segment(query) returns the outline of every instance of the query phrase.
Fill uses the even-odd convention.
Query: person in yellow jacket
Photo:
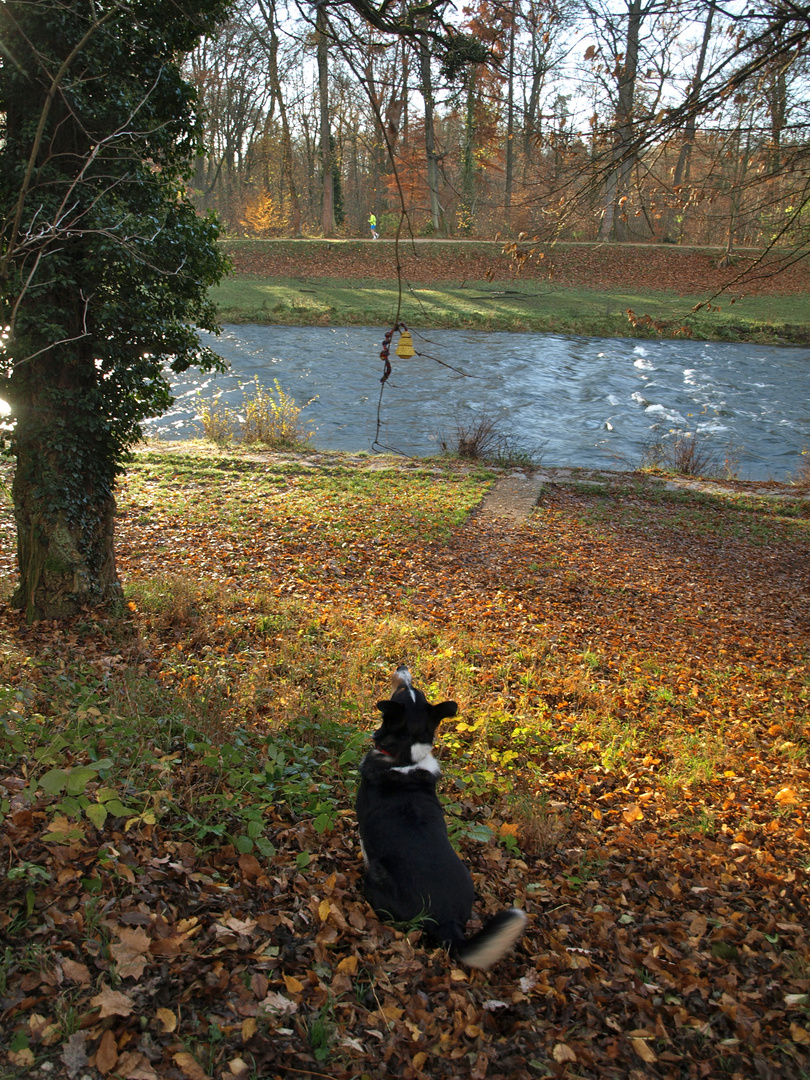
[[[376,215],[372,212],[370,215],[368,220],[372,236],[375,240],[379,239],[379,235],[377,231],[377,222]]]

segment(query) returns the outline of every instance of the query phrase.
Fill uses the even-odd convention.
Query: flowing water
[[[244,386],[256,377],[265,386],[276,380],[300,405],[314,399],[304,412],[316,448],[358,451],[384,447],[419,457],[437,453],[441,440],[452,442],[459,425],[482,413],[494,419],[513,445],[532,451],[542,447],[542,464],[616,468],[639,467],[645,447],[674,431],[695,432],[710,439],[720,463],[729,456],[743,479],[785,479],[796,467],[802,450],[810,447],[810,352],[806,349],[688,341],[645,341],[564,337],[543,334],[439,330],[413,336],[418,355],[406,361],[391,353],[393,371],[381,394],[381,329],[320,327],[227,326],[219,339],[203,336],[231,364],[227,374],[214,376],[189,371],[173,381],[176,403],[168,414],[147,424],[148,435],[172,439],[198,436],[199,394],[210,397],[221,390],[223,400],[238,408]]]

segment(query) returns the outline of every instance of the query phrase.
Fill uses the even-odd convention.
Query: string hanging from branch
[[[404,323],[397,322],[385,332],[379,358],[383,361],[383,373],[380,380],[381,386],[377,409],[377,417],[375,437],[372,443],[372,449],[393,450],[379,441],[381,426],[381,411],[384,389],[393,371],[390,355],[393,336],[398,332],[400,336],[394,353],[402,359],[409,359],[415,356],[432,360],[466,378],[476,378],[465,371],[429,354],[421,352],[415,349],[411,332]],[[404,453],[398,450],[392,451],[396,453]]]

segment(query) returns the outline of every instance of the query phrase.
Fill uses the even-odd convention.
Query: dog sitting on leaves
[[[486,969],[499,960],[525,930],[526,915],[515,907],[496,914],[481,931],[467,940],[464,932],[472,911],[474,891],[471,875],[452,847],[435,786],[442,770],[431,752],[439,721],[456,715],[459,707],[452,700],[430,705],[422,692],[413,687],[409,670],[400,665],[393,678],[395,689],[390,699],[376,704],[384,719],[373,737],[375,746],[364,756],[356,805],[365,869],[364,893],[379,916],[404,923],[423,917],[427,933],[469,967]]]

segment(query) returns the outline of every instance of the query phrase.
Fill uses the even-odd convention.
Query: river
[[[439,330],[413,335],[417,355],[407,360],[391,355],[393,370],[382,394],[379,432],[377,422],[383,365],[379,355],[383,336],[380,329],[228,325],[219,338],[202,335],[231,366],[226,374],[213,376],[190,371],[172,381],[176,400],[171,412],[145,425],[150,436],[176,440],[201,434],[195,422],[201,394],[209,398],[218,392],[234,407],[242,400],[242,386],[257,377],[266,386],[275,380],[301,404],[314,399],[304,412],[316,448],[359,451],[382,447],[421,457],[437,453],[441,440],[452,441],[458,426],[481,413],[494,419],[513,445],[539,454],[543,464],[611,468],[638,468],[645,446],[674,431],[695,432],[711,440],[720,461],[729,456],[742,479],[786,479],[796,467],[801,451],[810,447],[810,352],[806,349],[679,340],[651,341],[565,337],[546,334]]]

